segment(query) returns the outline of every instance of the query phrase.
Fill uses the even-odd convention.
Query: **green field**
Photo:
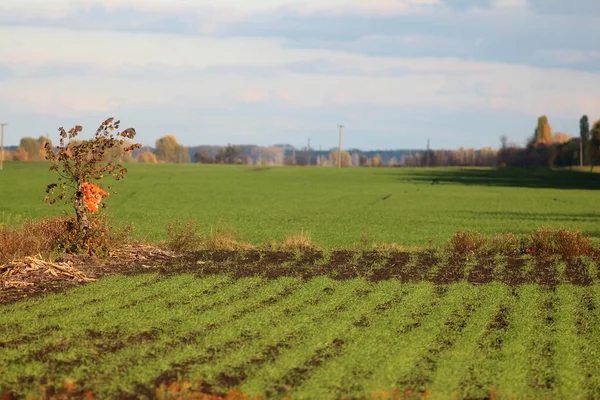
[[[89,389],[99,399],[126,398],[154,398],[159,384],[189,379],[204,393],[223,394],[234,388],[269,399],[403,398],[409,388],[414,398],[524,398],[583,399],[600,398],[600,251],[591,251],[580,257],[508,253],[449,259],[447,253],[385,253],[334,251],[355,244],[363,233],[372,241],[417,246],[445,242],[455,231],[472,230],[487,234],[502,232],[527,234],[541,226],[566,227],[599,239],[600,206],[596,203],[600,175],[574,171],[466,169],[337,169],[182,165],[131,165],[128,177],[114,186],[119,192],[108,199],[110,219],[115,222],[135,225],[135,235],[153,241],[163,240],[167,222],[196,220],[206,233],[216,226],[236,229],[242,240],[256,244],[304,231],[326,252],[263,253],[246,251],[215,261],[211,252],[200,252],[136,274],[110,276],[73,289],[0,306],[0,394],[40,396],[40,386],[47,388],[65,379],[76,382],[76,398]],[[44,186],[52,180],[46,163],[8,163],[0,175],[0,222],[10,225],[63,212],[67,209],[43,204]]]
[[[338,398],[370,398],[373,393],[410,387],[419,390],[428,389],[434,398],[450,398],[453,393],[460,398],[485,398],[492,392],[500,398],[512,397],[597,398],[600,393],[600,361],[596,355],[600,345],[600,287],[561,285],[549,289],[536,285],[513,287],[495,283],[475,287],[466,283],[439,286],[426,282],[405,285],[393,280],[372,283],[358,279],[342,281],[320,278],[304,281],[294,278],[267,280],[256,278],[233,279],[222,276],[203,277],[178,275],[167,278],[150,273],[127,278],[111,277],[68,292],[2,307],[0,318],[0,392],[10,390],[20,394],[37,393],[39,378],[70,379],[82,384],[81,389],[92,388],[98,398],[151,397],[158,382],[202,377],[204,388],[218,394],[236,386],[249,394],[278,398],[288,395],[295,399]]]
[[[250,167],[189,165],[148,165],[132,164],[127,179],[114,185],[119,192],[106,201],[111,207],[108,213],[114,221],[134,224],[136,236],[153,241],[163,239],[168,221],[194,219],[206,233],[217,226],[235,229],[243,240],[255,244],[268,240],[280,240],[290,233],[309,232],[314,242],[325,248],[349,247],[364,234],[372,241],[422,246],[431,239],[435,242],[445,241],[456,231],[469,229],[488,234],[499,232],[528,233],[543,225],[580,229],[589,236],[600,237],[600,207],[597,201],[597,191],[600,187],[600,175],[573,171],[532,170],[357,168],[337,170],[330,168],[288,168],[276,167],[264,169]],[[0,175],[0,222],[15,224],[24,219],[60,214],[60,209],[43,204],[44,188],[52,179],[45,163],[8,163]],[[440,184],[432,184],[432,179],[438,179]]]

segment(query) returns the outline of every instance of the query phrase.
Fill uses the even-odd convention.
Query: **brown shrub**
[[[467,258],[476,254],[478,254],[485,250],[487,243],[487,239],[482,234],[471,231],[458,231],[450,239],[447,248],[450,256],[456,258]]]
[[[137,161],[140,163],[149,163],[156,164],[158,161],[156,155],[148,151],[142,153],[138,156]]]
[[[51,258],[62,253],[79,253],[83,252],[93,255],[106,255],[113,247],[126,241],[131,229],[127,227],[120,229],[114,229],[107,223],[106,216],[102,215],[92,219],[89,238],[85,240],[74,228],[76,222],[74,217],[55,217],[34,221],[28,220],[18,227],[0,227],[0,264],[30,256],[38,255],[44,258]]]
[[[36,221],[26,221],[19,227],[0,227],[0,264],[29,256],[40,255],[44,257],[49,257],[54,253],[58,251],[61,244],[67,236],[69,225],[73,220],[68,217],[57,217]]]
[[[76,228],[76,220],[73,218],[67,223],[68,229],[66,233],[59,242],[59,250],[67,253],[71,253],[75,254],[84,253],[91,255],[100,256],[108,255],[110,250],[127,242],[130,234],[133,229],[131,225],[122,227],[118,229],[110,225],[105,214],[95,214],[90,218],[87,232],[82,232]]]
[[[582,256],[592,254],[593,250],[591,238],[583,236],[582,231],[571,231],[564,229],[555,230],[548,227],[542,227],[531,234],[527,243],[526,252],[535,256],[544,257],[549,257],[553,255],[559,255],[562,259]]]

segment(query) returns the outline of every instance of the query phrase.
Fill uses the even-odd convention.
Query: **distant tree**
[[[126,162],[130,162],[135,161],[133,157],[132,152],[125,150],[128,148],[134,143],[127,139],[123,139],[123,143],[119,143],[114,146],[106,151],[104,156],[106,161],[116,163]]]
[[[38,141],[40,144],[40,156],[42,160],[46,159],[48,145],[50,149],[54,147],[52,142],[49,138],[42,136],[38,137]]]
[[[589,142],[589,152],[591,160],[591,167],[590,171],[592,171],[600,155],[600,119],[594,123],[590,132],[591,138]]]
[[[158,139],[155,144],[156,148],[156,153],[158,160],[166,162],[173,162],[176,157],[176,148],[178,143],[175,137],[171,135],[167,135],[169,136],[164,136]]]
[[[580,120],[580,134],[581,146],[580,146],[582,154],[583,163],[588,164],[589,162],[589,156],[588,151],[590,135],[590,131],[589,120],[587,115],[583,115]]]
[[[160,138],[156,141],[156,149],[157,157],[159,161],[163,161],[169,163],[189,163],[190,159],[188,151],[186,147],[178,143],[176,138],[172,135],[168,135]]]
[[[145,151],[147,152],[140,153],[140,154],[136,160],[140,163],[150,163],[155,164],[158,162],[157,158],[155,154],[149,151]]]
[[[206,164],[210,164],[214,162],[214,160],[211,156],[207,150],[204,149],[199,151],[194,155],[194,161],[197,163]]]
[[[351,167],[352,163],[351,156],[348,151],[342,151],[341,154],[341,166],[345,168],[347,167]],[[332,166],[337,167],[338,165],[337,157],[338,155],[338,150],[335,150],[335,149],[330,152],[329,157],[329,164]]]
[[[571,136],[565,133],[556,133],[552,135],[552,143],[555,144],[562,144],[568,142],[572,139]]]
[[[398,165],[398,161],[397,161],[396,157],[393,157],[388,160],[388,164],[386,164],[390,167],[394,167]]]
[[[6,157],[9,159],[15,161],[28,161],[28,152],[23,147],[19,146],[14,152],[10,153],[9,157]]]
[[[359,157],[359,166],[363,167],[367,166],[368,162],[368,157],[362,154]]]
[[[589,120],[587,116],[588,115],[583,115],[580,120],[580,137],[583,139],[584,143],[588,141],[590,137],[590,133]]]
[[[379,167],[383,166],[382,157],[379,153],[372,157],[372,166],[375,167]]]
[[[239,147],[229,144],[224,148],[219,151],[215,157],[215,162],[223,164],[235,164],[238,157],[241,151],[240,151]]]
[[[296,157],[293,155],[289,155],[284,157],[284,165],[289,166],[295,166],[296,164]]]
[[[190,156],[187,147],[186,147],[182,145],[177,145],[175,148],[175,158],[174,162],[177,163],[190,163]]]
[[[552,139],[551,128],[549,124],[547,116],[543,115],[538,118],[538,122],[537,126],[535,130],[534,140],[534,144],[550,144]]]
[[[19,148],[20,146],[27,154],[27,160],[34,161],[38,161],[42,160],[41,153],[42,145],[37,139],[30,137],[25,137],[20,140]]]

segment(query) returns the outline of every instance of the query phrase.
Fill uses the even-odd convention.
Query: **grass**
[[[153,241],[164,240],[174,251],[243,249],[238,253],[214,252],[224,259],[213,261],[209,250],[160,269],[168,274],[115,275],[67,291],[0,306],[0,394],[11,392],[20,398],[29,394],[47,399],[60,382],[79,398],[92,391],[96,398],[154,398],[159,385],[188,381],[201,393],[225,394],[235,387],[252,396],[299,399],[361,398],[596,398],[600,393],[600,277],[597,266],[599,250],[586,236],[598,239],[600,212],[594,204],[600,175],[568,170],[420,169],[382,169],[254,168],[229,166],[167,165],[131,165],[127,179],[114,185],[119,192],[107,200],[111,220],[121,225],[134,224],[137,237]],[[18,255],[32,246],[41,254],[48,245],[32,239],[42,226],[28,221],[62,214],[65,209],[43,205],[44,186],[52,180],[45,163],[8,163],[0,175],[0,245]],[[431,242],[442,252],[402,254],[384,252],[427,247]],[[583,231],[543,229],[539,226]],[[271,254],[260,250],[286,250]],[[339,248],[359,250],[352,254]]]
[[[475,286],[464,283],[437,285],[427,282],[409,284],[391,280],[374,283],[359,279],[338,281],[323,277],[306,280],[287,278],[268,280],[256,277],[234,279],[223,276],[202,277],[184,274],[167,277],[149,273],[129,277],[113,276],[70,291],[0,307],[0,392],[11,391],[21,396],[38,393],[40,384],[70,380],[81,390],[92,390],[97,398],[151,397],[160,383],[186,379],[193,382],[201,378],[204,390],[223,394],[235,387],[252,396],[307,398],[367,398],[409,388],[418,393],[426,391],[434,398],[481,398],[493,394],[499,398],[515,397],[594,398],[600,391],[600,366],[593,350],[598,349],[597,311],[600,307],[599,286],[574,286],[566,284],[551,288],[528,284],[513,288],[497,283]]]
[[[425,246],[431,238],[435,242],[445,242],[457,230],[472,230],[488,235],[505,232],[528,233],[543,225],[579,229],[593,238],[599,238],[600,210],[596,204],[596,190],[600,188],[600,174],[563,170],[422,169],[359,168],[338,170],[329,168],[271,168],[258,171],[249,167],[193,165],[152,165],[130,164],[128,178],[113,185],[119,192],[107,200],[110,216],[114,222],[134,225],[136,237],[152,241],[165,240],[168,222],[194,220],[206,236],[219,229],[234,229],[240,241],[258,244],[272,240],[283,241],[287,236],[303,232],[310,237],[315,245],[327,249],[351,247],[360,240],[361,235],[376,243],[395,243],[407,246]],[[24,163],[8,162],[0,175],[0,224],[17,225],[27,218],[61,215],[62,210],[42,203],[45,186],[52,178],[45,163]],[[441,184],[430,184],[435,177]]]

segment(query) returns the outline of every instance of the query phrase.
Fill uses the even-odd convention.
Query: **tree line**
[[[334,167],[338,165],[338,157],[341,157],[341,167],[373,167],[482,166],[554,167],[577,166],[588,166],[592,168],[600,162],[600,119],[590,125],[589,118],[584,114],[579,121],[580,130],[578,138],[561,132],[553,133],[547,115],[539,116],[532,136],[528,138],[526,145],[522,146],[510,141],[506,136],[501,136],[499,149],[488,147],[477,149],[461,147],[455,150],[391,150],[366,152],[356,149],[343,150],[338,155],[338,149],[318,150],[305,148],[297,149],[289,145],[260,146],[254,145],[237,145],[215,146],[205,145],[190,147],[180,144],[174,135],[167,135],[156,140],[154,148],[145,147],[130,153],[116,150],[106,156],[117,162],[166,163],[188,163],[213,164],[313,166]],[[17,161],[45,161],[45,144],[51,142],[48,137],[40,136],[39,138],[27,137],[21,139],[19,146],[6,153],[5,159]]]

